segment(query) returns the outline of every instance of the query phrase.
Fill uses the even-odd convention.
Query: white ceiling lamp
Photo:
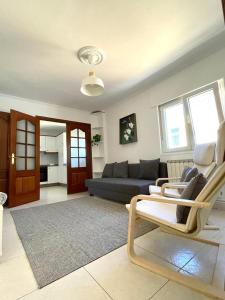
[[[81,89],[80,88],[81,93],[87,96],[99,96],[103,94],[104,90],[104,84],[102,80],[96,76],[94,71],[90,71],[88,76],[86,77],[82,80]],[[81,62],[89,65],[93,67],[94,66],[100,64],[103,60],[104,57],[102,52],[98,49],[95,47],[91,46],[87,46],[82,48],[78,51],[78,57]]]

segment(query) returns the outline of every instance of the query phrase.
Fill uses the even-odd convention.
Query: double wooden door
[[[0,152],[1,156],[0,161],[0,191],[7,192],[9,199],[8,206],[12,207],[38,200],[40,197],[40,117],[31,116],[17,111],[11,110],[10,114],[0,112],[0,135],[1,147]],[[89,124],[66,121],[67,127],[67,192],[70,194],[86,191],[85,180],[92,177],[91,141],[91,128]]]

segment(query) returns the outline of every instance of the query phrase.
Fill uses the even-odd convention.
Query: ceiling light
[[[98,96],[103,94],[104,90],[104,84],[102,80],[96,76],[94,71],[90,71],[88,76],[82,80],[81,89],[80,88],[81,93],[87,96]],[[95,47],[91,46],[81,48],[78,52],[78,57],[81,62],[89,65],[93,68],[94,65],[100,64],[103,60],[103,54],[100,50]]]
[[[102,80],[100,78],[96,77],[94,72],[92,70],[87,77],[82,80],[81,88],[80,90],[82,94],[89,96],[98,96],[103,94],[104,90],[104,84]]]

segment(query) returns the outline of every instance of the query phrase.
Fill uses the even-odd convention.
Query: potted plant
[[[94,145],[98,146],[101,141],[102,136],[99,134],[95,134],[92,138],[92,146],[96,146]]]

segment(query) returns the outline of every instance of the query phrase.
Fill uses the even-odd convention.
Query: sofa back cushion
[[[113,177],[116,178],[127,178],[128,176],[128,161],[124,161],[119,163],[114,163],[113,170]]]
[[[140,169],[139,178],[141,179],[156,180],[159,176],[159,167],[160,159],[156,159],[154,160],[140,160]]]
[[[131,178],[139,178],[140,168],[140,163],[134,163],[132,164],[128,164],[128,177]]]
[[[167,163],[163,162],[160,162],[159,165],[159,176],[157,177],[162,178],[168,178],[168,174]]]
[[[109,163],[105,165],[102,175],[102,178],[112,178],[113,176],[114,163]]]

